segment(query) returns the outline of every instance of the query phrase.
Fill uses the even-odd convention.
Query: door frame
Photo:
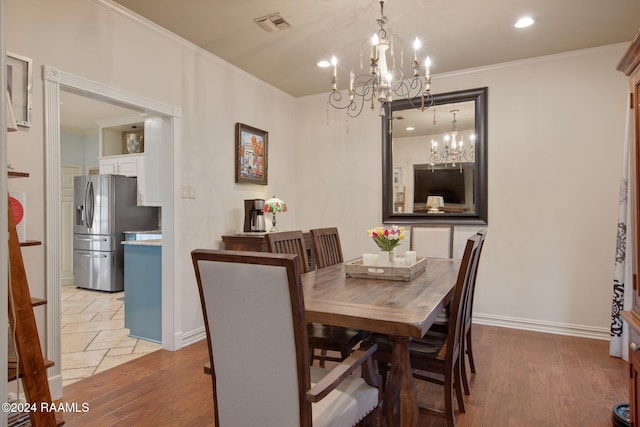
[[[180,274],[175,255],[179,253],[174,236],[175,224],[178,219],[174,195],[178,194],[175,181],[176,172],[174,159],[181,144],[182,113],[181,108],[143,97],[135,94],[64,72],[54,67],[43,65],[44,90],[45,138],[45,207],[46,247],[45,251],[46,271],[46,297],[48,302],[46,351],[47,357],[55,362],[55,366],[49,369],[49,381],[53,399],[62,398],[61,353],[61,295],[59,266],[60,222],[59,202],[60,198],[60,89],[64,88],[77,94],[141,111],[152,115],[165,117],[171,121],[171,140],[168,146],[172,147],[163,160],[164,178],[166,182],[162,205],[162,228],[163,232],[162,255],[162,340],[163,348],[169,350],[179,350],[182,346],[181,306],[182,292],[180,281],[176,279]]]
[[[64,256],[69,256],[72,269],[71,273],[71,277],[63,277],[61,267],[60,285],[73,285],[73,211],[70,219],[71,221],[66,225],[70,226],[70,247],[66,247],[62,244],[64,241],[64,236],[61,236],[60,254],[61,258]],[[72,177],[83,175],[84,168],[82,165],[68,164],[62,164],[61,162],[60,167],[61,172],[60,174],[61,178],[65,175],[62,171],[66,168],[73,168],[74,172],[79,172],[77,175],[66,174]],[[61,179],[61,183],[60,192],[61,190],[60,198],[61,228],[62,232],[64,224],[62,220],[63,202],[63,194],[64,189],[62,185],[65,181]],[[71,194],[70,199],[72,205],[73,203],[73,178],[71,181]],[[60,264],[62,268],[62,262]]]

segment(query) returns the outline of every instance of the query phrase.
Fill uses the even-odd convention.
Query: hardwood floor
[[[470,376],[471,396],[466,396],[467,411],[456,418],[459,427],[592,426],[611,426],[611,410],[614,404],[628,401],[628,363],[608,355],[608,341],[594,340],[484,326],[474,324],[474,351],[477,373]],[[89,403],[89,411],[85,413],[64,413],[66,426],[213,426],[212,388],[210,377],[203,374],[202,368],[207,359],[206,343],[202,341],[176,352],[160,350],[68,386],[64,388],[64,402]],[[440,386],[418,382],[419,401],[433,407],[442,406],[442,392]],[[442,419],[420,415],[419,427],[447,425]],[[364,422],[367,427],[386,426],[378,413]]]

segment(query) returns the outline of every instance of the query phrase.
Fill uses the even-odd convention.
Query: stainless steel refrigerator
[[[89,175],[74,177],[74,279],[76,287],[112,292],[124,290],[124,249],[121,243],[124,239],[124,231],[155,230],[159,228],[159,208],[137,206],[137,178],[118,175]]]

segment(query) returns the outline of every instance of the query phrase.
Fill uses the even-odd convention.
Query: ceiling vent
[[[278,13],[274,13],[269,15],[254,19],[254,23],[255,22],[267,32],[276,32],[288,29],[293,26],[283,17]]]

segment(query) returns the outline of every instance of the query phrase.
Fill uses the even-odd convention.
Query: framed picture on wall
[[[401,167],[397,167],[393,169],[393,184],[394,188],[398,188],[402,186],[402,169]]]
[[[268,132],[240,123],[236,123],[236,150],[235,183],[249,183],[267,185],[268,181]]]
[[[32,77],[32,59],[7,52],[7,90],[12,103],[14,115],[18,126],[31,127],[31,115],[32,107],[31,103]]]

